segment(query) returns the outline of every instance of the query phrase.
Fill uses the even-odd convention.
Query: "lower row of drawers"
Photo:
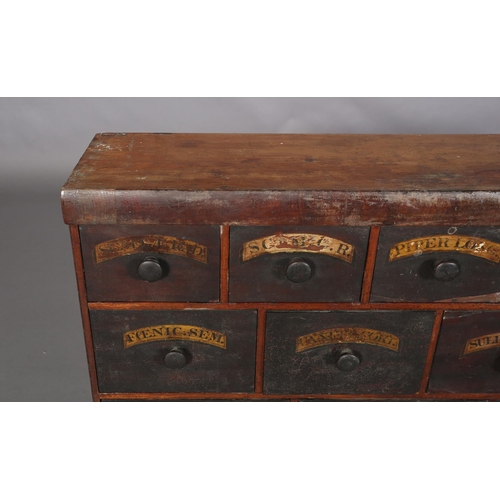
[[[332,311],[290,312],[270,311],[266,312],[263,394],[414,394],[419,392],[429,351],[436,313],[432,311],[371,311]],[[191,310],[160,311],[138,310],[90,310],[99,393],[183,393],[204,392],[227,393],[251,393],[255,391],[257,331],[257,310]],[[444,313],[427,389],[428,393],[500,393],[500,312],[450,311]]]

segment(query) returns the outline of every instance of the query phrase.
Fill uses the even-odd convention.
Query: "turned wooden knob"
[[[169,368],[174,369],[178,369],[182,368],[187,364],[188,360],[188,356],[189,356],[187,351],[181,348],[177,347],[173,347],[164,357],[164,364]]]
[[[458,276],[460,272],[460,268],[457,262],[451,261],[439,261],[434,264],[433,271],[433,275],[436,280],[444,282],[450,281],[454,279]]]
[[[157,281],[161,279],[167,274],[165,269],[162,265],[159,260],[153,257],[148,257],[138,266],[137,271],[138,276],[144,281],[153,282]]]
[[[356,370],[360,363],[360,358],[350,349],[346,348],[341,351],[337,361],[336,365],[338,369],[344,372],[350,372]]]
[[[287,279],[295,283],[300,283],[308,280],[312,275],[312,269],[310,265],[303,259],[298,258],[290,261],[286,269],[286,275]]]

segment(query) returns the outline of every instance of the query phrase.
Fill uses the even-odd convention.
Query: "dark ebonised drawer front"
[[[324,311],[320,312],[269,312],[267,318],[264,381],[264,393],[301,394],[343,394],[347,393],[370,394],[411,394],[419,391],[434,320],[434,312],[386,311]]]
[[[369,231],[368,227],[269,226],[271,227],[231,227],[230,236],[230,246],[229,294],[230,301],[243,302],[344,302],[359,301],[360,297]]]
[[[256,331],[256,313],[252,311],[208,311],[204,310],[176,311],[97,311],[91,311],[91,319],[99,389],[102,393],[125,392],[250,392],[254,391]]]
[[[220,228],[213,226],[181,226],[142,225],[138,226],[84,226],[80,228],[88,301],[183,301],[202,302],[217,301],[219,297]]]
[[[500,229],[477,227],[382,227],[380,235],[371,300],[377,302],[428,302],[444,300],[495,302],[500,301]]]
[[[445,313],[430,377],[429,392],[472,393],[500,393],[500,312],[460,311],[449,311]]]

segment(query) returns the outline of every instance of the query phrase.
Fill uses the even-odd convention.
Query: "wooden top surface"
[[[159,134],[145,133],[116,134],[97,134],[62,190],[148,190],[209,191],[406,191],[500,191],[500,135],[329,135],[295,134]]]

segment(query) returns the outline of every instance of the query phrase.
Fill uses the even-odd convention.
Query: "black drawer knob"
[[[344,372],[350,372],[355,370],[359,366],[360,362],[360,358],[356,355],[354,353],[351,349],[343,349],[340,353],[336,364],[338,369]]]
[[[178,369],[183,368],[187,364],[188,360],[188,353],[183,348],[174,347],[164,356],[164,364],[169,368],[174,369]]]
[[[457,262],[451,261],[437,261],[434,265],[433,270],[433,274],[435,279],[442,282],[452,281],[454,279],[458,276],[460,272],[460,268]]]
[[[308,280],[312,275],[312,269],[310,265],[303,259],[298,258],[291,260],[286,269],[286,277],[291,281],[295,283],[300,283]]]
[[[148,257],[138,266],[137,271],[138,275],[142,280],[150,282],[154,282],[159,280],[163,278],[166,273],[164,269],[159,260],[153,257]]]

